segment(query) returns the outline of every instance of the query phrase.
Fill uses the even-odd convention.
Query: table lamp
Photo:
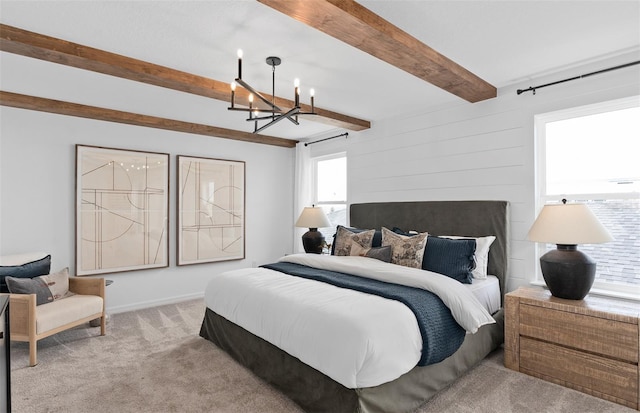
[[[311,206],[313,207],[305,207],[295,225],[297,227],[309,228],[309,231],[302,235],[302,241],[305,252],[312,253],[321,254],[322,252],[325,239],[322,233],[317,230],[318,228],[332,226],[326,215],[321,207]]]
[[[567,204],[564,198],[561,204],[545,205],[529,231],[527,238],[532,241],[557,244],[557,249],[549,251],[539,258],[543,277],[552,295],[561,298],[580,300],[587,295],[595,279],[596,262],[587,255],[577,249],[577,244],[591,244],[608,242],[613,240],[612,236],[585,204],[575,203]]]

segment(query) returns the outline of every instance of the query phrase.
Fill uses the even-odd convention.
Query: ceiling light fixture
[[[266,63],[272,67],[272,93],[271,100],[262,95],[242,79],[242,60],[243,54],[242,50],[238,50],[238,77],[231,84],[231,105],[227,110],[243,111],[249,113],[249,118],[245,120],[249,122],[254,122],[254,133],[257,133],[267,128],[284,119],[286,119],[299,126],[298,115],[316,115],[314,104],[314,89],[310,89],[310,96],[311,112],[302,112],[300,105],[300,86],[299,79],[295,79],[294,84],[294,107],[288,110],[284,110],[275,104],[275,68],[282,63],[279,57],[271,56],[266,58]],[[235,92],[237,85],[240,85],[249,92],[249,106],[240,108],[235,106]],[[269,109],[254,107],[254,96],[267,105]],[[260,126],[260,122],[264,122],[268,122]],[[266,113],[264,116],[262,112]]]

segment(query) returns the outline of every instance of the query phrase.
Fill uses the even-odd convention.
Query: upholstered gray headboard
[[[351,204],[350,209],[350,226],[365,229],[379,229],[384,226],[390,229],[394,227],[437,235],[485,236],[494,235],[496,239],[490,249],[488,267],[488,273],[499,277],[501,290],[504,296],[508,262],[507,252],[509,236],[509,210],[507,201],[420,201],[418,202],[392,202]]]

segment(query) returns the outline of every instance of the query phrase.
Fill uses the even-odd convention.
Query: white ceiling
[[[255,1],[0,1],[0,19],[2,23],[230,83],[237,71],[236,49],[244,49],[243,78],[259,90],[271,91],[271,69],[264,61],[268,55],[280,56],[284,62],[276,69],[276,94],[293,99],[293,78],[300,77],[302,85],[302,102],[308,102],[308,87],[316,88],[316,106],[375,122],[404,112],[417,113],[429,107],[463,103],[461,99]],[[526,88],[531,77],[630,52],[640,53],[640,1],[580,1],[427,1],[367,0],[360,3],[498,88],[516,84]],[[248,131],[253,130],[241,114],[228,112],[226,103],[5,53],[0,53],[2,71],[0,85],[3,90]],[[287,121],[265,130],[265,134],[295,139],[324,136],[339,131],[318,122],[305,121],[298,128]]]

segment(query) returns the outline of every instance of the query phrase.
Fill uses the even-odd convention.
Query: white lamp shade
[[[609,232],[599,221],[590,209],[584,204],[570,204],[545,205],[529,231],[527,238],[532,241],[567,245],[588,244],[602,243],[611,241],[614,239]]]
[[[297,221],[295,225],[296,227],[311,228],[320,228],[332,226],[328,219],[326,215],[321,207],[305,207],[303,211]]]

